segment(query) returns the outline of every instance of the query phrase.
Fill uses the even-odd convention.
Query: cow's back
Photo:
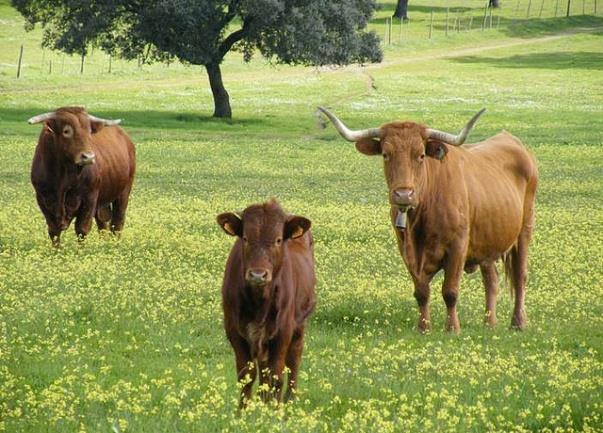
[[[135,151],[133,143],[125,132],[119,126],[113,127],[105,127],[97,133],[93,135],[93,140],[92,144],[97,158],[99,183],[99,203],[106,203],[115,200],[124,189],[130,187],[132,183],[135,171]]]

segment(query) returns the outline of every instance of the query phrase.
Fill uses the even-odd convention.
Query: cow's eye
[[[244,235],[243,240],[246,244],[248,242],[248,238],[245,236]]]
[[[418,162],[423,162],[425,158],[425,154],[421,154],[418,159],[420,161]]]
[[[63,136],[67,138],[69,138],[73,136],[73,128],[69,125],[65,125],[62,131]]]
[[[391,158],[390,157],[389,154],[385,153],[382,154],[384,160],[387,161]]]
[[[278,246],[282,244],[282,238],[277,238],[275,244]]]

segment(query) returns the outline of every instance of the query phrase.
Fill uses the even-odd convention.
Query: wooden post
[[[43,49],[42,56],[42,68],[45,64],[45,49]]]
[[[491,6],[489,12],[489,15],[490,29],[492,29],[493,23],[493,9]]]
[[[16,77],[19,78],[20,78],[21,73],[21,69],[23,53],[24,48],[22,43],[20,50],[18,62],[17,73]]]
[[[65,73],[64,72],[65,59],[65,55],[63,52],[62,57],[61,74]]]
[[[448,36],[449,24],[449,7],[447,7],[446,18],[445,35]]]
[[[112,70],[112,56],[113,55],[109,54],[109,64],[108,73],[111,74]]]
[[[531,0],[528,1],[528,6],[526,16],[526,18],[529,18],[531,6]]]
[[[52,60],[49,60],[49,75],[53,74],[52,73]]]
[[[558,12],[559,0],[556,0],[555,9],[555,11],[554,16],[557,17]]]
[[[431,14],[429,32],[429,39],[433,38],[432,37],[433,21],[433,10],[431,10]]]
[[[585,0],[583,0],[582,3],[583,3],[582,14],[583,15],[585,15]]]
[[[400,18],[399,29],[399,40],[398,42],[400,43],[402,39],[403,22],[403,18]]]
[[[472,30],[472,27],[473,17],[471,14],[469,24],[468,31]]]
[[[484,15],[481,28],[483,32],[484,28],[485,30],[486,25],[488,9],[488,2],[486,2],[486,5],[484,11]]]
[[[456,19],[456,28],[458,34],[460,31],[460,20],[459,13],[457,10],[455,21]]]
[[[393,21],[392,17],[389,17],[388,22],[389,20],[389,35],[388,44],[391,45],[392,33],[392,21]]]
[[[570,15],[571,0],[568,0],[567,5],[567,10],[566,17],[569,17]]]
[[[540,9],[539,14],[539,19],[542,15],[544,6],[544,1],[546,0],[542,0]]]
[[[84,71],[85,54],[82,53],[81,57],[81,61],[80,74],[82,75]]]
[[[598,14],[597,13],[597,0],[594,0],[594,15]]]

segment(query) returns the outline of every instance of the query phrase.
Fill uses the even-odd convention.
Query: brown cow
[[[80,240],[89,233],[94,215],[99,230],[111,228],[114,233],[122,230],[135,171],[135,152],[133,143],[128,136],[118,125],[120,121],[106,120],[91,116],[82,107],[64,107],[51,112],[32,117],[27,121],[31,124],[44,122],[44,126],[40,135],[32,163],[31,180],[35,190],[38,203],[47,223],[49,235],[55,247],[59,245],[61,232],[66,229],[75,217],[75,230]]]
[[[496,325],[496,295],[498,279],[495,263],[501,257],[505,263],[505,270],[513,286],[515,298],[512,326],[521,329],[527,325],[524,304],[529,242],[533,228],[535,195],[538,181],[538,174],[535,160],[518,139],[504,131],[480,143],[461,147],[471,129],[484,110],[475,115],[458,136],[435,130],[412,122],[395,122],[367,130],[352,131],[326,109],[320,108],[333,123],[344,138],[355,143],[358,151],[367,155],[382,155],[391,208],[391,217],[397,237],[399,250],[414,282],[416,298],[420,309],[419,330],[424,331],[430,328],[429,300],[431,280],[439,270],[444,269],[442,293],[448,312],[446,329],[457,333],[460,329],[456,308],[462,271],[472,272],[480,267],[486,291],[486,324]]]
[[[270,392],[263,391],[264,400],[268,401],[271,395],[280,402],[283,382],[283,371],[285,367],[289,368],[286,401],[294,396],[303,346],[305,322],[315,306],[315,283],[313,241],[310,229],[311,221],[303,217],[286,214],[277,202],[273,200],[267,203],[252,205],[245,209],[240,216],[234,213],[225,213],[218,215],[217,222],[228,235],[238,236],[227,260],[222,289],[225,332],[235,352],[236,368],[239,382],[243,382],[240,404],[241,409],[251,396],[251,390],[259,368],[261,384],[270,388]]]

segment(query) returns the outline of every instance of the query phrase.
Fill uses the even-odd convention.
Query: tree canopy
[[[12,0],[13,4],[26,19],[29,30],[39,23],[43,28],[43,46],[63,52],[85,54],[92,47],[98,47],[109,53],[127,59],[140,58],[143,62],[163,61],[173,58],[195,65],[204,65],[207,71],[214,98],[214,117],[232,117],[229,97],[222,82],[220,66],[225,55],[233,49],[242,51],[247,62],[256,52],[276,63],[308,65],[344,64],[382,61],[382,54],[376,34],[365,30],[376,5],[374,0]]]

